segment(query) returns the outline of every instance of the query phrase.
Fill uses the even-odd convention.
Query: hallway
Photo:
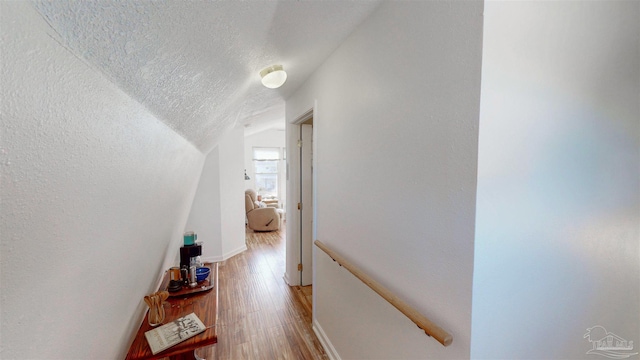
[[[321,345],[311,327],[311,317],[305,310],[294,290],[285,283],[283,276],[285,269],[285,232],[283,227],[282,231],[257,233],[247,229],[246,235],[247,251],[233,257],[219,264],[219,284],[218,343],[212,347],[199,350],[197,354],[202,358],[219,360],[228,359],[328,359]]]

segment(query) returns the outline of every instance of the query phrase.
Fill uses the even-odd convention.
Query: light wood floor
[[[218,343],[214,346],[198,350],[196,354],[202,358],[220,360],[259,359],[329,359],[311,328],[311,316],[310,287],[288,287],[283,278],[285,267],[285,251],[284,230],[279,232],[255,232],[247,230],[247,251],[233,257],[219,264],[219,288]]]
[[[307,286],[294,286],[293,289],[300,303],[308,316],[311,317],[312,315],[312,284]]]

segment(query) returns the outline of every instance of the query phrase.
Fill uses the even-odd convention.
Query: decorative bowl
[[[209,275],[210,273],[210,268],[206,267],[199,267],[201,268],[196,268],[196,278],[198,282],[204,281]]]

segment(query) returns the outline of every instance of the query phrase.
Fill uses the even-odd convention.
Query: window
[[[264,197],[278,197],[278,164],[280,160],[280,148],[267,148],[253,147],[253,157],[255,180],[255,186],[258,193]]]

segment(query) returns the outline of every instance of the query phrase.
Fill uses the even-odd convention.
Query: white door
[[[304,286],[312,284],[312,230],[313,224],[312,181],[312,174],[313,170],[312,165],[312,125],[302,124],[300,138],[301,139],[300,156],[301,161],[300,166],[300,185],[301,213],[300,232],[301,236],[300,243],[300,256],[302,267],[300,274],[300,285]]]

